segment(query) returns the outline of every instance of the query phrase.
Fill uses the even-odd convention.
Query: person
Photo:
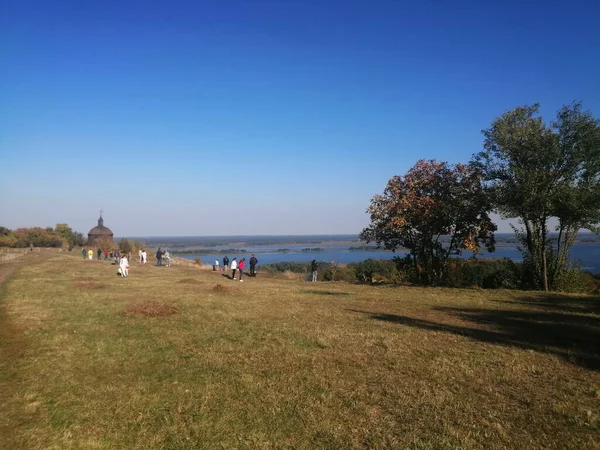
[[[124,257],[120,259],[119,265],[120,271],[121,269],[121,274],[123,277],[127,277],[128,276],[129,264],[128,260],[126,256],[124,256]]]
[[[250,265],[250,276],[255,277],[256,275],[256,266],[258,262],[258,261],[254,254],[253,253],[249,261]]]
[[[312,280],[312,282],[316,282],[317,280],[317,270],[318,268],[317,263],[315,259],[314,258],[311,262]]]
[[[102,251],[99,247],[97,250],[97,259],[100,260],[101,260],[102,252]]]
[[[120,251],[121,250],[117,249],[113,252],[113,255],[115,259],[115,265],[119,266],[120,256]]]
[[[163,258],[165,259],[166,263],[166,267],[170,267],[171,265],[171,256],[167,249],[163,253]]]
[[[239,273],[239,281],[242,282],[243,272],[245,265],[245,258],[242,258],[239,263],[238,265]]]
[[[143,258],[142,253],[143,253],[143,249],[140,248],[138,252],[139,262],[141,263],[143,262]]]
[[[88,252],[88,258],[89,260],[93,260],[94,252],[92,249],[89,249]]]
[[[86,259],[87,251],[84,247],[82,250],[82,255],[84,260]]]
[[[223,265],[222,270],[224,271],[228,270],[229,266],[229,260],[227,256],[226,255],[223,259]]]
[[[237,264],[236,258],[234,257],[231,262],[232,275],[232,279],[235,280],[236,280],[236,276]]]
[[[104,260],[107,260],[109,255],[109,254],[108,252],[104,252]]]
[[[162,264],[162,256],[163,254],[161,248],[158,248],[156,255],[157,265],[157,266],[161,266]]]
[[[219,271],[219,261],[220,260],[216,259],[213,265],[213,271]]]
[[[147,252],[144,248],[142,251],[142,263],[145,264],[146,264],[147,260]]]

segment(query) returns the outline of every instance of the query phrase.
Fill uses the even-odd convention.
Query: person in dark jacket
[[[156,254],[157,266],[161,266],[162,264],[162,257],[163,253],[161,249],[162,248],[159,248]]]
[[[228,256],[225,256],[223,259],[222,271],[225,271],[229,269],[229,260]]]
[[[312,282],[316,282],[317,280],[317,270],[318,268],[317,263],[315,259],[314,258],[311,262],[312,281]]]
[[[258,262],[258,261],[254,254],[253,253],[249,261],[250,267],[250,276],[255,277],[256,275],[256,266]]]
[[[102,252],[102,251],[99,247],[97,250],[97,259],[100,260],[101,260]]]

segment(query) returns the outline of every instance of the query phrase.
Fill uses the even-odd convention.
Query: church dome
[[[107,237],[111,239],[113,238],[113,232],[109,228],[104,226],[103,219],[101,215],[98,221],[98,225],[90,230],[88,234],[88,244],[91,245],[95,240]]]

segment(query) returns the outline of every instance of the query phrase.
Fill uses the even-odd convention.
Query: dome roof
[[[113,233],[109,228],[104,226],[103,223],[103,219],[101,215],[98,221],[98,225],[90,230],[88,234],[88,236],[92,236],[96,237],[101,236],[108,236],[112,237]]]

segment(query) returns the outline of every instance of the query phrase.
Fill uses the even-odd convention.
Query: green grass
[[[260,274],[239,284],[217,273],[188,266],[160,268],[133,263],[129,279],[117,278],[115,267],[106,262],[84,261],[74,255],[50,252],[0,264],[0,276],[14,266],[18,269],[0,290],[0,448],[110,449],[287,448],[301,449],[388,448],[434,449],[525,448],[599,448],[600,438],[600,298],[518,292],[358,286],[341,283],[310,283],[282,276]],[[172,315],[160,315],[165,303]]]

